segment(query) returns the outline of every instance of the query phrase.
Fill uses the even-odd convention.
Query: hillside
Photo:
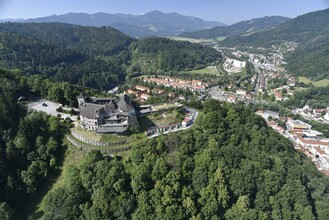
[[[153,63],[150,68],[154,72],[158,70],[172,71],[198,68],[215,61],[220,58],[220,53],[213,49],[199,45],[159,38],[142,39],[138,41],[112,28],[102,27],[103,28],[91,27],[87,27],[58,23],[26,24],[10,23],[4,23],[0,25],[0,63],[3,67],[10,68],[17,68],[26,74],[44,74],[52,77],[60,81],[66,81],[75,84],[106,90],[124,81],[128,73],[143,72],[146,68],[139,68],[141,58],[145,64]]]
[[[298,46],[296,50],[286,55],[288,63],[287,68],[292,74],[308,77],[312,79],[317,80],[329,77],[329,70],[327,62],[329,55],[328,51],[329,49],[328,43],[329,33],[329,9],[313,12],[299,16],[284,23],[270,30],[260,32],[247,36],[235,36],[228,38],[221,42],[221,45],[232,47],[241,46],[257,46],[270,47],[274,44],[280,44],[288,41],[292,41],[298,43]]]
[[[16,75],[0,70],[0,150],[0,219],[6,220],[19,219],[28,219],[22,217],[28,208],[23,204],[25,202],[32,206],[38,199],[39,194],[45,186],[53,181],[57,170],[60,166],[60,162],[64,152],[63,141],[68,128],[61,122],[58,117],[51,117],[39,112],[30,112],[26,111],[25,107],[17,102],[17,98],[22,94],[26,95],[33,90],[26,84],[28,78],[20,78]],[[40,84],[45,86],[45,80]]]
[[[290,18],[278,16],[268,16],[259,18],[243,21],[227,26],[223,26],[215,27],[210,29],[193,32],[184,32],[178,36],[184,37],[200,39],[200,38],[204,39],[208,39],[233,36],[240,35],[245,35],[249,34],[263,30],[270,29],[279,25],[291,19]]]
[[[199,44],[193,44],[189,42],[176,41],[170,40],[166,38],[146,38],[139,41],[133,44],[131,48],[132,52],[132,61],[133,65],[131,66],[132,70],[152,73],[158,70],[170,71],[187,70],[198,68],[203,68],[208,64],[215,61],[221,59],[221,55],[215,50],[209,47],[206,47]]]
[[[141,15],[119,14],[95,13],[96,14],[77,13],[71,13],[60,15],[54,15],[45,17],[28,19],[23,21],[19,19],[19,22],[30,23],[42,23],[57,22],[80,25],[87,26],[94,26],[99,27],[106,26],[110,26],[133,37],[158,36],[169,35],[171,36],[176,35],[185,31],[194,31],[213,27],[223,25],[221,22],[207,21],[194,17],[181,15],[177,13],[165,13],[158,11],[152,11]]]
[[[194,126],[188,131],[160,137],[146,141],[135,147],[125,157],[103,158],[97,151],[86,154],[79,164],[70,165],[63,173],[62,181],[44,197],[42,209],[44,219],[77,219],[81,218],[96,219],[223,219],[231,220],[242,219],[314,219],[325,220],[329,214],[329,182],[327,177],[317,171],[313,163],[304,155],[295,151],[291,142],[278,134],[266,125],[265,121],[241,105],[222,104],[216,101],[207,101],[203,110]]]
[[[14,32],[20,34],[31,36],[43,41],[61,48],[72,49],[91,55],[113,56],[119,53],[126,49],[135,40],[115,29],[108,27],[96,28],[98,27],[84,27],[77,25],[72,25],[61,23],[29,23],[25,24],[19,23],[2,23],[0,26],[0,31],[7,32]]]

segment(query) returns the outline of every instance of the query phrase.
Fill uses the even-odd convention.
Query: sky
[[[244,20],[266,16],[279,15],[293,18],[297,16],[309,12],[329,8],[329,0],[0,0],[0,19],[15,18],[33,18],[57,14],[58,15],[70,12],[76,12],[95,13],[99,12],[112,13],[127,13],[136,15],[146,13],[150,11],[157,10],[164,12],[176,12],[185,15],[189,15],[201,18],[205,20],[219,21],[228,24],[235,23]]]

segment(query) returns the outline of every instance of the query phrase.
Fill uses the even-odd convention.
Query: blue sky
[[[243,20],[260,17],[268,15],[280,15],[290,17],[294,17],[309,12],[322,9],[329,8],[329,0],[0,0],[0,19],[9,18],[32,18],[57,14],[64,14],[70,12],[79,12],[94,13],[99,12],[140,14],[155,10],[166,12],[177,12],[181,14],[195,16],[207,20],[221,21],[227,24],[231,24]]]

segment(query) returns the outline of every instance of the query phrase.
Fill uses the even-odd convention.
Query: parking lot
[[[67,118],[67,117],[71,118],[71,120],[75,121],[77,120],[77,116],[70,116],[70,114],[66,114],[61,112],[57,112],[59,111],[55,110],[61,106],[60,104],[49,101],[48,100],[40,99],[40,100],[33,102],[28,103],[28,109],[31,109],[37,111],[45,112],[45,113],[53,116],[57,116],[59,113],[63,119]]]

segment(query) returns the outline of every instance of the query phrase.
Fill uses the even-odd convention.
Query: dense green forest
[[[301,153],[296,152],[289,140],[284,138],[271,129],[267,127],[265,121],[241,105],[226,104],[215,101],[207,101],[202,112],[193,128],[186,132],[172,134],[149,140],[132,149],[126,157],[105,158],[97,152],[87,153],[79,166],[71,166],[65,173],[63,184],[50,191],[44,199],[44,212],[43,219],[188,219],[309,219],[328,219],[329,213],[329,182],[327,177],[317,171],[312,162]]]
[[[84,54],[71,49],[59,48],[51,44],[42,41],[34,37],[20,35],[15,33],[5,32],[0,32],[0,58],[1,56],[0,63],[3,67],[18,69],[27,75],[36,74],[41,74],[52,77],[59,81],[64,81],[83,86],[86,86],[101,89],[112,87],[123,81],[125,77],[123,70],[118,59],[109,62],[99,58],[91,58]]]
[[[253,19],[239,22],[228,26],[221,26],[203,30],[201,30],[194,32],[186,32],[179,35],[179,36],[191,38],[196,38],[209,39],[213,38],[215,39],[221,37],[228,37],[237,35],[241,35],[254,33],[263,30],[269,29],[275,27],[284,22],[290,20],[290,18],[278,16],[265,16],[267,17],[257,18]]]
[[[103,27],[99,28],[95,27],[85,27],[61,23],[2,23],[0,26],[0,31],[8,32],[12,32],[35,37],[43,41],[61,48],[73,49],[91,56],[104,55],[109,56],[121,53],[125,49],[136,40],[110,27]]]
[[[308,42],[304,45],[297,48],[293,53],[287,54],[286,59],[287,63],[286,67],[288,71],[298,76],[305,76],[314,81],[326,78],[329,79],[329,61],[328,63],[329,57],[329,32],[328,35],[320,36]]]
[[[168,135],[146,141],[133,148],[125,157],[104,157],[97,152],[86,153],[79,165],[70,165],[64,174],[62,183],[48,192],[44,198],[42,207],[43,219],[164,219],[168,218],[191,219],[327,219],[329,215],[329,185],[328,178],[318,172],[313,164],[301,153],[296,152],[290,142],[266,126],[266,122],[241,104],[235,105],[208,100],[193,127],[187,131]],[[26,201],[33,199],[56,170],[63,157],[63,136],[68,129],[55,117],[50,117],[41,113],[29,112],[15,100],[22,94],[31,93],[66,103],[70,102],[82,88],[65,83],[55,82],[42,76],[23,76],[0,70],[1,87],[0,92],[0,129],[1,133],[0,144],[0,219],[22,219],[26,213],[19,212]]]
[[[144,71],[146,69],[153,72],[160,70],[169,71],[185,70],[204,67],[208,64],[216,61],[221,58],[220,53],[213,49],[196,44],[192,44],[187,42],[178,42],[161,38],[153,38],[138,40],[138,41],[112,28],[106,27],[99,28],[57,23],[28,24],[10,23],[0,24],[0,65],[7,68],[16,68],[28,75],[35,74],[43,74],[54,78],[59,81],[65,81],[74,84],[105,90],[124,82],[128,74]]]
[[[326,108],[329,104],[329,98],[328,100],[329,94],[329,86],[325,87],[312,87],[306,90],[302,91],[296,92],[293,97],[290,98],[286,101],[282,103],[285,106],[299,107],[300,108],[306,105],[307,104],[314,108]]]
[[[62,147],[63,137],[66,132],[67,127],[60,123],[59,118],[55,117],[50,117],[44,114],[36,112],[27,112],[24,106],[17,102],[17,97],[25,91],[24,83],[21,83],[13,74],[0,70],[0,133],[0,219],[20,219],[22,214],[22,206],[27,199],[33,198],[47,180],[56,169],[61,159],[64,147]]]
[[[270,30],[260,32],[246,36],[235,36],[228,38],[221,42],[222,45],[233,47],[238,46],[251,46],[256,47],[261,46],[270,48],[272,45],[279,44],[289,41],[298,43],[298,48],[294,51],[286,54],[287,62],[287,68],[289,72],[295,75],[308,77],[314,80],[329,78],[328,64],[329,54],[328,42],[329,34],[329,9],[326,10],[318,11],[299,16],[284,23]]]

